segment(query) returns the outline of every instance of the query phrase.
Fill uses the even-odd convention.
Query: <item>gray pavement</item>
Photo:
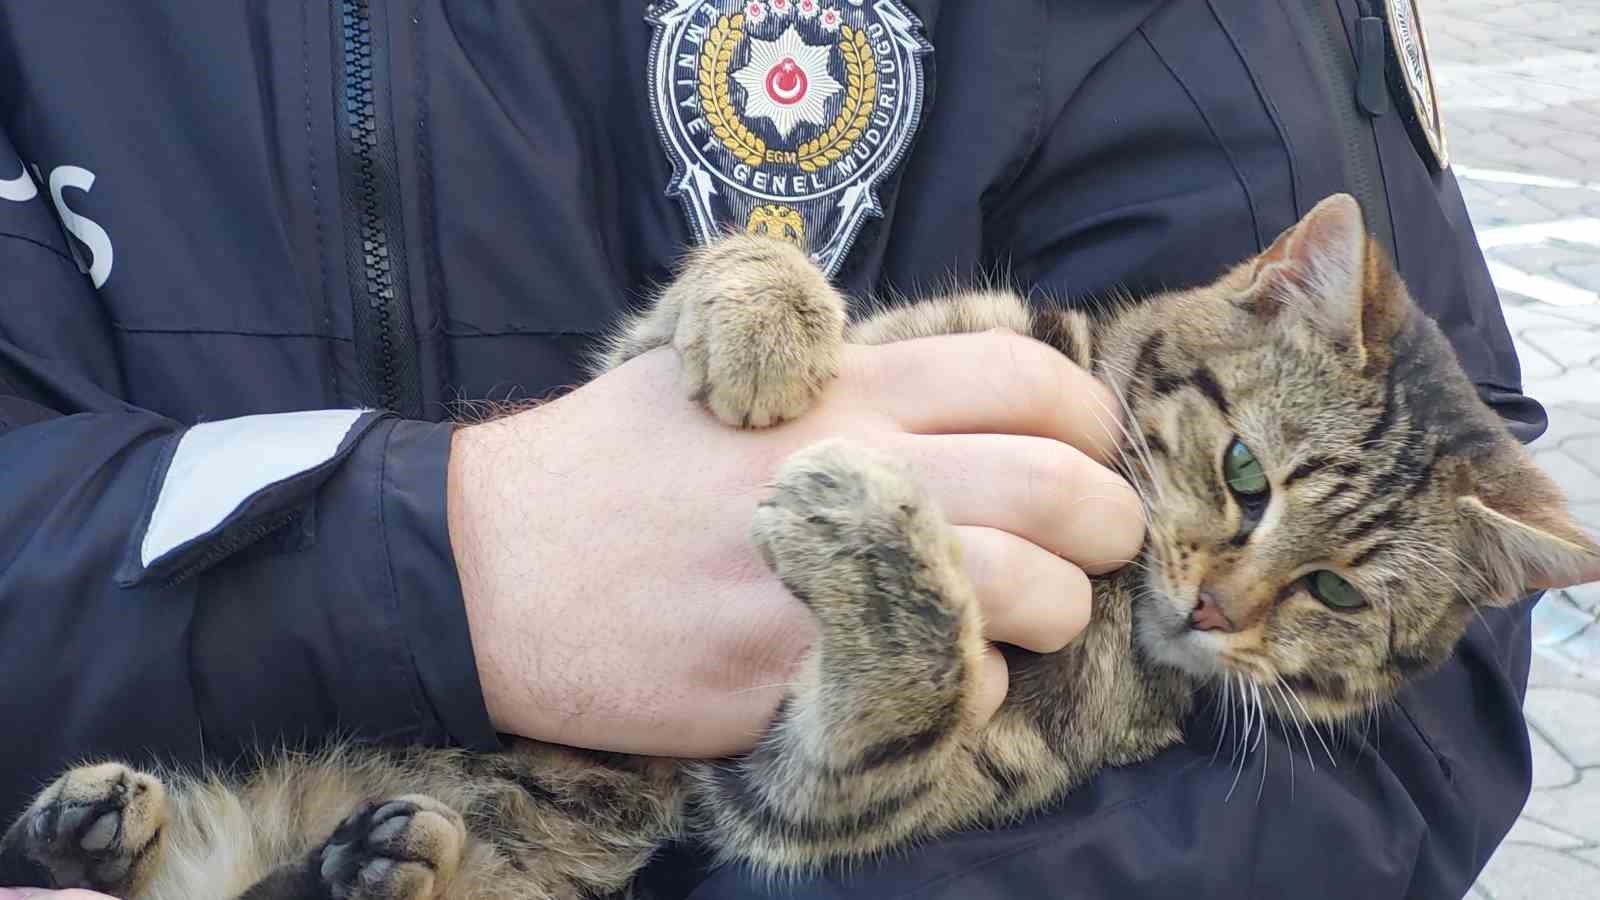
[[[1580,520],[1600,537],[1600,0],[1525,3],[1514,0],[1426,0],[1421,4],[1456,173],[1484,247],[1522,360],[1525,391],[1547,405],[1552,427],[1533,447],[1536,458],[1568,491]],[[1473,889],[1473,896],[1490,900],[1600,898],[1600,583],[1548,594],[1535,613],[1535,660],[1525,707],[1534,755],[1534,790],[1524,813]]]

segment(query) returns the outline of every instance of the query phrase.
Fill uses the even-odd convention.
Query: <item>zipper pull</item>
[[[1387,86],[1387,46],[1384,20],[1378,16],[1373,3],[1363,1],[1357,31],[1357,102],[1369,119],[1386,113],[1390,110],[1390,98]]]

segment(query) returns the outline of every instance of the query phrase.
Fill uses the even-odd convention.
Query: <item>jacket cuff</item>
[[[424,696],[437,723],[450,740],[469,749],[492,750],[500,746],[483,697],[447,525],[447,470],[453,425],[403,420],[394,422],[384,442],[381,482],[381,521],[398,621]]]

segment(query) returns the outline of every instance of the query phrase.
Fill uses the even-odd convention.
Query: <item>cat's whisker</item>
[[[1243,759],[1242,755],[1247,745],[1249,707],[1246,701],[1245,681],[1242,675],[1234,674],[1232,677],[1236,683],[1238,696],[1237,712],[1235,716],[1235,726],[1239,733],[1234,742],[1234,753],[1230,755],[1230,767],[1236,754],[1239,758],[1239,763],[1242,773]]]
[[[1488,596],[1493,594],[1493,588],[1488,579],[1477,567],[1470,565],[1464,560],[1456,549],[1448,546],[1443,546],[1436,549],[1445,553],[1457,564],[1458,570],[1466,573],[1476,582],[1476,586],[1483,595]],[[1482,615],[1481,608],[1472,598],[1469,591],[1463,590],[1458,582],[1447,579],[1460,597],[1467,603],[1481,624],[1487,628],[1488,624]],[[1439,571],[1438,566],[1434,565],[1435,571]]]
[[[1371,745],[1374,751],[1378,750],[1381,737],[1381,717],[1376,706],[1368,706],[1364,719],[1363,730],[1361,737],[1362,741]]]
[[[1329,759],[1330,764],[1337,768],[1338,764],[1328,744],[1323,738],[1317,727],[1317,723],[1295,690],[1283,681],[1283,687],[1290,697],[1299,707],[1313,736],[1317,737]]]
[[[1231,723],[1231,711],[1232,687],[1231,680],[1225,678],[1222,683],[1223,690],[1214,694],[1220,699],[1220,705],[1218,711],[1218,737],[1211,758],[1210,763],[1214,765],[1220,753],[1224,740],[1228,735],[1228,727]]]
[[[1441,553],[1449,557],[1456,565],[1458,571],[1464,573],[1475,582],[1479,592],[1487,594],[1492,592],[1486,577],[1474,567],[1466,563],[1455,549],[1445,545],[1423,545],[1413,540],[1403,539],[1392,543],[1390,552],[1402,566],[1409,568],[1424,568],[1436,576],[1445,586],[1463,599],[1481,624],[1488,626],[1477,603],[1472,598],[1472,591],[1463,586],[1459,580],[1443,570],[1431,557]]]
[[[1260,746],[1265,734],[1265,711],[1262,701],[1259,682],[1252,681],[1250,685],[1253,699],[1256,709],[1257,728],[1255,741],[1251,748],[1252,752]]]
[[[1229,789],[1224,799],[1225,803],[1229,802],[1238,784],[1243,772],[1245,759],[1245,755],[1240,755],[1236,772]],[[1230,760],[1230,768],[1233,766]]]
[[[1467,564],[1455,549],[1446,545],[1424,546],[1414,541],[1404,540],[1396,543],[1394,553],[1403,565],[1427,568],[1466,603],[1480,624],[1488,629],[1488,623],[1482,614],[1481,607],[1472,598],[1473,591],[1462,585],[1460,581],[1445,572],[1429,555],[1442,553],[1456,563],[1457,571],[1464,573],[1475,582],[1476,592],[1487,595],[1492,593],[1492,589],[1486,577],[1475,567]]]
[[[1398,543],[1405,562],[1426,565],[1453,590],[1460,594],[1470,602],[1467,591],[1458,579],[1447,574],[1430,558],[1431,554],[1443,554],[1456,564],[1457,570],[1470,578],[1478,590],[1485,594],[1492,593],[1493,588],[1485,575],[1475,566],[1469,564],[1456,549],[1447,545],[1426,545],[1414,540],[1404,540]]]
[[[1277,715],[1278,723],[1285,743],[1291,774],[1291,802],[1294,798],[1295,778],[1295,758],[1292,749],[1292,742],[1282,715]],[[1273,705],[1277,706],[1277,700]],[[1268,684],[1269,690],[1272,686]]]
[[[1257,682],[1254,686],[1260,718],[1259,740],[1262,744],[1262,774],[1256,800],[1258,806],[1262,798],[1267,780],[1270,760],[1270,742],[1265,741],[1267,730],[1266,711],[1261,702],[1261,695],[1260,686]]]
[[[1251,737],[1254,731],[1255,717],[1251,691],[1252,683],[1246,681],[1244,675],[1238,675],[1240,688],[1243,717],[1243,725],[1238,757],[1238,768],[1225,801],[1230,799],[1242,775],[1251,753],[1255,749],[1251,742]]]
[[[1243,682],[1247,690],[1245,697],[1247,710],[1250,714],[1246,728],[1245,741],[1246,749],[1241,761],[1240,775],[1242,775],[1244,765],[1255,752],[1261,748],[1261,737],[1265,730],[1264,711],[1260,701],[1259,684],[1252,679]],[[1263,752],[1263,787],[1265,782],[1267,764],[1266,755]],[[1258,788],[1257,802],[1259,802],[1261,794]]]
[[[738,695],[769,690],[775,688],[782,688],[786,690],[798,690],[806,687],[806,682],[800,681],[792,681],[788,682],[778,682],[755,685],[733,691],[732,694]]]
[[[1381,731],[1382,715],[1379,705],[1374,701],[1369,701],[1372,710],[1375,725],[1374,730],[1375,735],[1374,746],[1374,750],[1378,752],[1381,748]]]
[[[1156,571],[1155,569],[1141,558],[1133,558],[1129,559],[1114,559],[1104,560],[1104,562],[1117,564],[1117,565],[1148,573]]]
[[[1289,715],[1298,732],[1307,755],[1311,770],[1315,773],[1316,767],[1304,730],[1301,726],[1293,703],[1289,697],[1292,691],[1284,681],[1280,674],[1276,679],[1275,686]],[[1288,743],[1288,736],[1285,732],[1285,739]]]
[[[1113,384],[1110,391],[1123,411],[1123,416],[1114,416],[1106,405],[1098,400],[1094,401],[1100,413],[1109,418],[1137,455],[1140,466],[1136,466],[1130,461],[1121,441],[1115,442],[1125,474],[1146,507],[1146,516],[1148,521],[1152,493],[1157,503],[1165,505],[1165,497],[1159,481],[1153,478],[1154,468],[1153,454],[1133,412],[1132,407],[1119,385]],[[1099,367],[1122,378],[1126,382],[1132,380],[1132,373],[1109,360],[1102,359],[1096,362]],[[1101,417],[1096,416],[1109,438],[1116,436]],[[1140,471],[1153,477],[1146,478]]]
[[[1069,505],[1074,505],[1088,501],[1116,501],[1122,499],[1112,494],[1080,494],[1073,499]]]

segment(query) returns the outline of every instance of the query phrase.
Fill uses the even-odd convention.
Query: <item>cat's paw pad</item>
[[[733,236],[713,245],[696,255],[674,289],[682,294],[684,306],[674,344],[683,363],[686,391],[724,423],[738,427],[768,427],[797,417],[810,408],[838,370],[846,319],[845,302],[801,249],[775,239]]]
[[[165,788],[159,779],[115,762],[72,769],[50,786],[27,813],[19,831],[24,855],[47,871],[55,888],[84,888],[105,892],[120,892],[134,882],[138,867],[153,858],[167,813]]]
[[[440,802],[422,795],[410,795],[385,802],[369,804],[347,818],[320,850],[320,876],[331,897],[341,900],[428,900],[440,896],[459,865],[466,834],[462,820],[456,812]]]
[[[791,592],[821,617],[825,626],[837,617],[840,627],[860,629],[862,606],[872,619],[886,621],[900,612],[933,613],[937,619],[951,618],[965,597],[953,529],[904,465],[884,454],[840,440],[828,440],[804,449],[787,459],[777,474],[771,495],[757,507],[752,536],[769,566]]]

